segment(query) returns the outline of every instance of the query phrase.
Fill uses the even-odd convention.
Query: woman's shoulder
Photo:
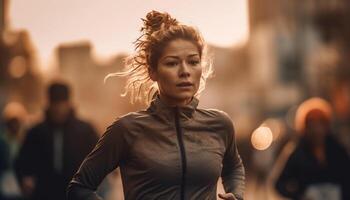
[[[129,126],[133,123],[139,119],[144,118],[149,116],[149,112],[148,114],[146,110],[139,110],[141,111],[130,112],[117,117],[115,119],[111,125],[109,126],[120,126],[125,128]]]
[[[118,138],[125,138],[126,135],[129,131],[132,126],[133,121],[139,116],[140,116],[140,113],[138,112],[131,112],[117,117],[108,125],[103,135],[103,137],[109,138],[109,137],[113,138],[110,140],[115,140]]]
[[[208,117],[217,118],[223,120],[232,121],[230,116],[224,111],[218,109],[210,108],[206,109],[200,108],[196,110],[203,115],[206,115]]]
[[[225,126],[225,128],[228,128],[233,129],[233,122],[230,116],[224,111],[217,109],[212,109],[214,108],[205,109],[201,108],[196,110],[198,111],[198,112],[201,116],[202,117],[212,120],[215,122],[216,122]]]

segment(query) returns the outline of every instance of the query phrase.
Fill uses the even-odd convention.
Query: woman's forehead
[[[163,53],[163,57],[170,56],[193,56],[200,55],[199,51],[196,45],[192,42],[187,40],[181,39],[177,39],[168,43],[165,47]]]

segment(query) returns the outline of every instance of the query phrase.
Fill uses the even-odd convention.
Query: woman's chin
[[[167,101],[171,102],[171,104],[175,104],[182,105],[186,104],[190,102],[194,95],[195,94],[193,90],[186,90],[188,91],[180,90],[181,91],[177,90],[178,91],[174,91],[171,93],[163,93],[163,96],[162,94],[160,95],[164,97],[168,100]]]
[[[181,101],[183,102],[186,101],[190,101],[194,95],[194,93],[192,92],[187,92],[189,93],[184,93],[178,94],[174,96],[174,99],[178,99],[176,100]]]

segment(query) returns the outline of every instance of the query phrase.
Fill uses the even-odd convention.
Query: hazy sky
[[[174,17],[180,21],[187,24],[193,25],[199,28],[207,42],[223,47],[232,46],[247,39],[248,29],[248,21],[246,0],[220,0],[216,1],[210,0],[205,1],[201,0],[92,0],[10,0],[10,24],[12,28],[24,28],[29,31],[33,42],[38,52],[41,63],[44,67],[48,65],[49,58],[52,57],[54,48],[61,43],[66,43],[87,40],[91,41],[94,47],[94,53],[100,57],[107,57],[115,54],[119,52],[130,52],[134,49],[132,43],[139,35],[139,30],[141,26],[141,18],[145,17],[146,13],[151,10],[157,10],[169,12]]]

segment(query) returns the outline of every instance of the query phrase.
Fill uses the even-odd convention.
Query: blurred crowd
[[[85,157],[94,147],[98,139],[98,135],[92,125],[77,118],[70,100],[70,90],[69,86],[63,83],[55,82],[50,85],[47,91],[48,105],[45,111],[45,116],[43,120],[31,127],[27,127],[25,123],[25,111],[23,106],[19,104],[11,104],[6,107],[3,113],[3,118],[5,125],[5,129],[1,132],[0,143],[0,162],[1,166],[0,177],[0,199],[8,200],[23,199],[54,199],[61,200],[65,199],[65,192],[67,185]]]

